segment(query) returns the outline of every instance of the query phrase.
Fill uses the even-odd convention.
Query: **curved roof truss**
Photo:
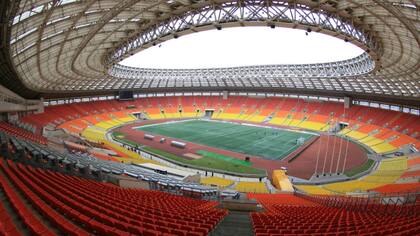
[[[371,97],[385,97],[419,101],[420,87],[420,15],[417,1],[410,0],[398,1],[366,0],[295,0],[281,1],[265,0],[217,1],[193,0],[124,0],[120,1],[106,0],[4,0],[2,4],[2,22],[9,22],[2,25],[1,66],[2,83],[24,96],[30,97],[56,94],[77,95],[89,93],[109,93],[121,89],[155,90],[186,89],[236,89],[283,90],[310,93],[358,94]],[[275,73],[267,73],[269,66],[233,69],[232,77],[222,78],[218,74],[221,69],[200,72],[140,69],[121,67],[117,62],[135,52],[151,46],[155,43],[190,33],[213,28],[260,25],[299,28],[326,33],[353,43],[365,50],[372,61],[351,65],[339,73],[335,69],[329,74],[327,65],[294,65],[286,71],[282,65],[278,65]],[[243,71],[248,71],[247,76],[238,78]]]
[[[157,21],[155,25],[146,24],[130,35],[133,35],[126,42],[122,42],[109,56],[109,64],[113,63],[142,49],[169,39],[175,38],[182,35],[216,28],[220,30],[223,27],[248,26],[266,26],[273,27],[277,26],[295,28],[300,28],[312,31],[320,32],[344,39],[355,44],[367,51],[374,60],[380,52],[380,46],[373,33],[361,27],[360,20],[351,16],[345,17],[336,12],[334,13],[328,12],[321,8],[312,8],[309,6],[291,2],[259,0],[254,0],[250,1],[235,1],[219,3],[213,2],[208,5],[198,6],[182,14],[170,17]]]

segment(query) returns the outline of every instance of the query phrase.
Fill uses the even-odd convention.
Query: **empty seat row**
[[[4,202],[0,202],[0,235],[20,235],[22,234],[18,231],[16,226],[12,219],[12,216],[9,214],[4,205]],[[4,188],[1,179],[0,182],[0,189],[2,192]]]
[[[64,169],[64,165],[68,165],[75,166],[80,169],[87,167],[91,170],[100,171],[107,173],[111,173],[119,175],[126,174],[144,181],[152,182],[179,189],[192,191],[200,194],[204,196],[213,196],[217,193],[217,189],[213,187],[201,185],[196,183],[184,183],[183,181],[168,175],[159,174],[151,170],[145,169],[134,164],[128,164],[100,159],[86,153],[61,153],[46,146],[24,140],[11,136],[9,139],[11,143],[12,153],[26,153],[23,157],[22,161],[34,161],[34,159],[42,159],[41,162],[47,162],[51,159]]]
[[[146,190],[136,190],[122,189],[114,185],[68,176],[58,173],[35,168],[8,160],[6,164],[2,162],[0,171],[14,184],[40,213],[62,232],[69,235],[80,235],[91,233],[105,235],[122,235],[126,234],[145,235],[157,235],[163,233],[170,235],[207,235],[227,213],[225,210],[216,209],[217,202],[198,200],[156,191]],[[48,233],[48,228],[41,222],[30,218],[26,223],[33,233]],[[7,185],[7,181],[3,180],[2,184],[7,190],[10,199],[18,199],[12,188]],[[20,215],[25,219],[32,214],[23,211]],[[13,204],[19,206],[19,203]]]
[[[252,222],[254,230],[256,236],[283,235],[355,235],[416,235],[420,230],[420,214],[411,215],[395,214],[380,214],[373,211],[352,211],[341,208],[329,207],[315,204],[309,205],[294,205],[287,203],[289,196],[276,196],[285,199],[281,201],[264,200],[260,195],[255,198],[263,204],[267,211],[259,213],[251,213]]]
[[[21,128],[17,127],[5,122],[0,122],[0,130],[1,130],[9,134],[16,136],[39,143],[43,144],[47,144],[47,139],[44,137],[30,132]]]

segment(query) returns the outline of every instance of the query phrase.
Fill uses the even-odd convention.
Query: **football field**
[[[224,122],[199,120],[190,120],[186,121],[147,125],[136,128],[150,134],[156,134],[207,146],[218,148],[248,155],[257,156],[272,160],[278,160],[282,159],[302,145],[315,135],[307,133],[303,133],[266,127],[261,127]],[[296,139],[300,139],[305,142],[298,143]]]

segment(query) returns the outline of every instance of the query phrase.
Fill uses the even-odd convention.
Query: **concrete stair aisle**
[[[237,211],[229,210],[229,213],[222,221],[208,236],[253,236],[254,234],[253,230],[250,216],[250,212],[244,211]]]

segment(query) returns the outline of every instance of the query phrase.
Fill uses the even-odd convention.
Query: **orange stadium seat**
[[[420,165],[420,156],[415,158],[410,159],[407,161],[408,165],[408,167],[411,167],[416,165]]]
[[[420,177],[420,170],[417,170],[413,171],[408,171],[404,173],[401,177],[402,178],[418,177]]]
[[[419,192],[420,190],[420,183],[401,183],[397,184],[390,184],[379,187],[372,190],[373,191],[375,191],[383,193],[389,193],[408,192]]]

